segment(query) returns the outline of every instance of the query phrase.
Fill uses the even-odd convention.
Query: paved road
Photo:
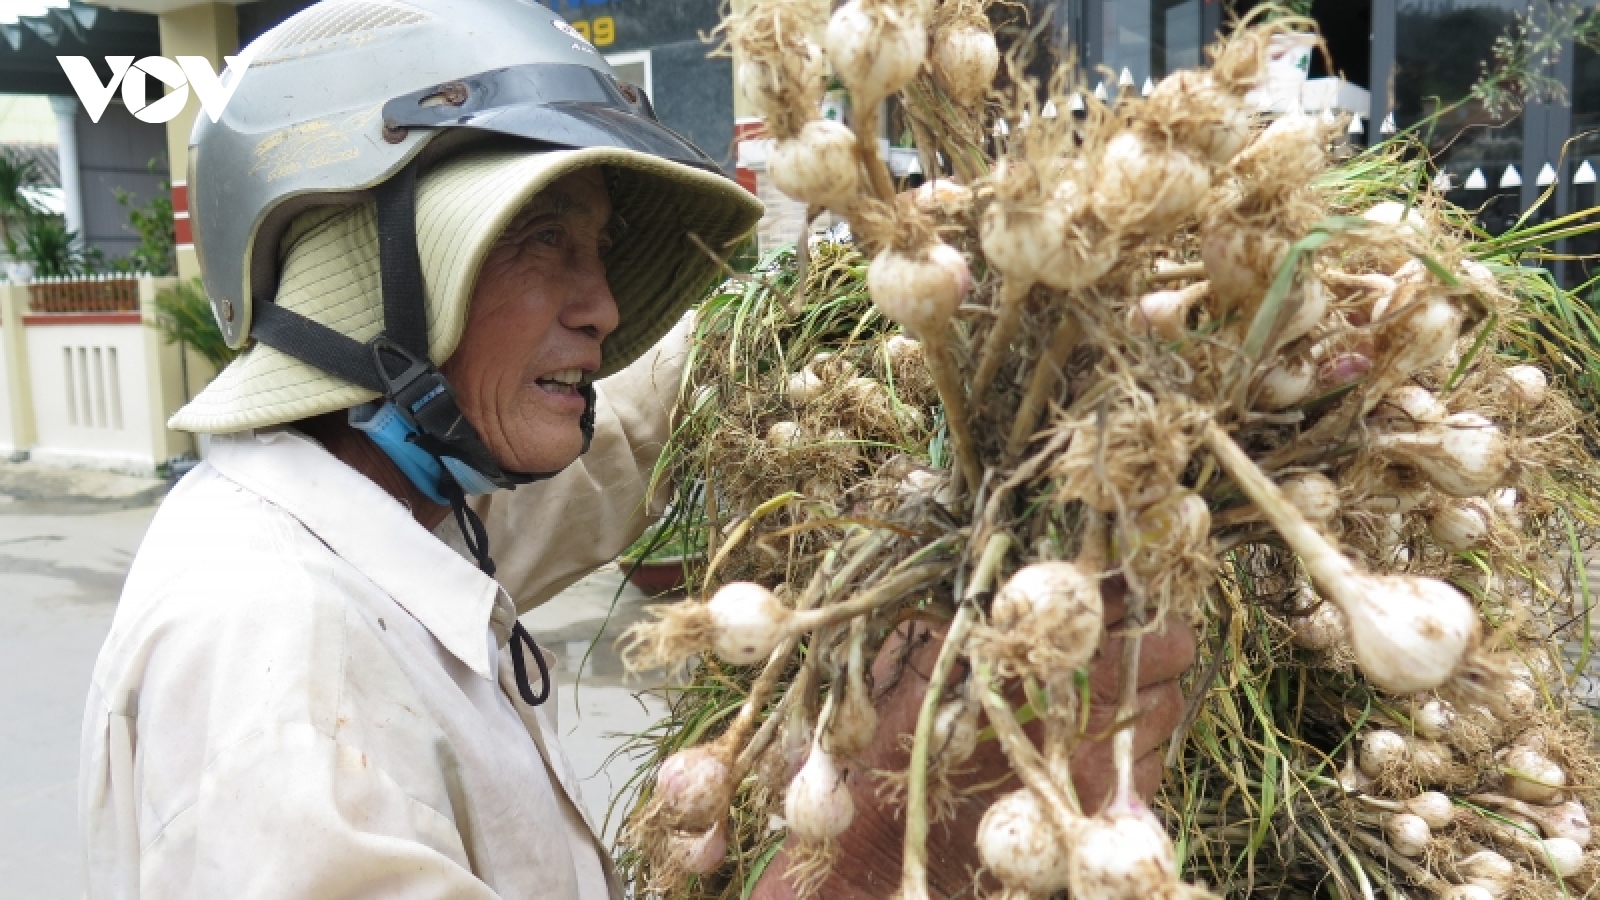
[[[76,769],[82,706],[95,657],[108,629],[125,573],[160,499],[159,483],[120,476],[54,471],[33,466],[0,463],[0,900],[73,900],[84,895],[76,825]],[[598,572],[523,619],[537,640],[559,656],[559,728],[583,783],[584,802],[597,822],[604,820],[610,800],[634,768],[628,759],[609,759],[622,742],[616,735],[642,731],[662,709],[659,699],[636,695],[641,685],[624,680],[612,645],[619,630],[638,618],[644,598],[622,580],[614,568]],[[613,619],[581,674],[579,663],[617,597]],[[607,836],[616,832],[614,815]]]

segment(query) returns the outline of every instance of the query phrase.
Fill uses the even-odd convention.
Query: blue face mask
[[[348,420],[351,426],[367,434],[391,459],[415,486],[434,503],[447,506],[449,502],[440,489],[446,470],[466,495],[488,494],[496,490],[496,486],[478,471],[453,457],[444,457],[442,462],[416,444],[412,439],[416,431],[405,419],[394,404],[374,401],[349,409]]]

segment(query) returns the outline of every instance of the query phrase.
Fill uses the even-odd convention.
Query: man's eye
[[[563,232],[561,228],[545,228],[534,231],[533,239],[537,242],[551,246],[557,246],[562,242]]]

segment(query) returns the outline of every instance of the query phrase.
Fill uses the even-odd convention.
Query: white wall
[[[0,461],[17,452],[16,440],[13,430],[9,391],[4,389],[6,366],[6,345],[4,339],[0,336]],[[0,320],[0,335],[3,335],[3,329],[10,326]]]
[[[46,463],[80,465],[146,474],[153,472],[160,459],[148,424],[154,414],[151,403],[145,329],[141,322],[125,324],[67,324],[31,325],[25,329],[37,438],[30,452],[33,458]]]

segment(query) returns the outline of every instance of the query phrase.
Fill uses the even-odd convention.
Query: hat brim
[[[758,200],[724,176],[619,147],[542,152],[506,151],[470,154],[448,160],[418,178],[417,235],[428,306],[430,357],[441,365],[459,345],[479,268],[502,232],[532,197],[566,174],[599,165],[609,168],[613,211],[626,225],[625,234],[607,256],[608,283],[618,306],[620,325],[603,343],[601,377],[620,370],[655,344],[718,276],[722,266],[704,248],[725,254],[756,225],[763,208]],[[334,213],[308,214],[309,227],[295,229],[275,302],[365,342],[383,329],[375,218],[370,202]],[[375,398],[376,394],[255,341],[169,422],[169,428],[196,432],[223,433],[280,424],[347,408]]]

